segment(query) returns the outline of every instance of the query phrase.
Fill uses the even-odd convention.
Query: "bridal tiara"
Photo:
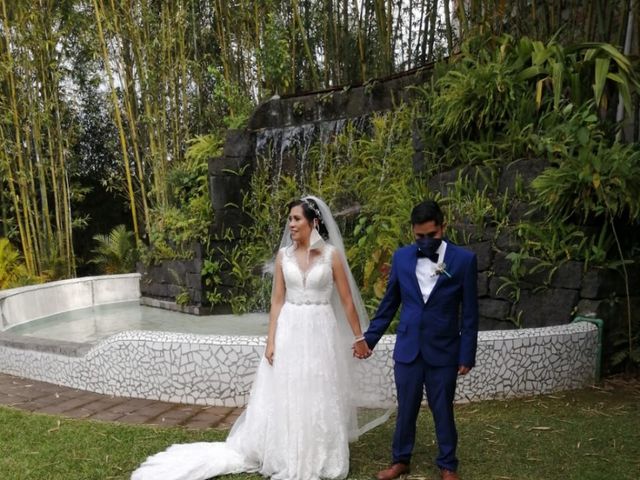
[[[313,210],[316,214],[316,218],[320,221],[322,221],[322,216],[318,207],[313,200],[305,198],[302,198],[301,201],[303,203]]]

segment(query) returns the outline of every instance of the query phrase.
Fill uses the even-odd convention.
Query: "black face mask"
[[[427,236],[420,238],[416,239],[416,243],[420,251],[427,256],[435,254],[442,242],[442,238],[434,238]]]

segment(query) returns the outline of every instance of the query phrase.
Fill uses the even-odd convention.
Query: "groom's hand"
[[[471,369],[471,368],[464,365],[459,365],[458,371],[458,375],[466,375]]]
[[[372,351],[369,347],[365,340],[361,340],[354,343],[352,348],[353,350],[353,356],[360,359],[366,359],[372,355]]]

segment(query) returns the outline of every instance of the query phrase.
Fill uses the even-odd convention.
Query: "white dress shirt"
[[[447,244],[444,240],[436,251],[438,254],[438,260],[437,264],[425,257],[419,257],[417,261],[416,270],[416,275],[423,298],[424,302],[426,303],[436,283],[438,276],[436,273],[437,265],[443,263],[445,253]]]

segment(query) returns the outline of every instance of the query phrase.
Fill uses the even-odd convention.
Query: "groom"
[[[398,309],[402,304],[393,356],[398,405],[397,419],[392,448],[392,466],[377,473],[377,480],[392,480],[408,472],[415,441],[417,417],[425,388],[429,407],[432,412],[439,452],[436,462],[443,480],[458,480],[456,451],[457,437],[453,407],[457,375],[466,375],[475,364],[478,323],[477,288],[477,259],[474,253],[443,240],[445,225],[443,214],[436,201],[425,201],[415,206],[411,213],[412,228],[416,243],[398,249],[394,254],[386,292],[364,337],[369,348],[373,349],[389,326]]]

